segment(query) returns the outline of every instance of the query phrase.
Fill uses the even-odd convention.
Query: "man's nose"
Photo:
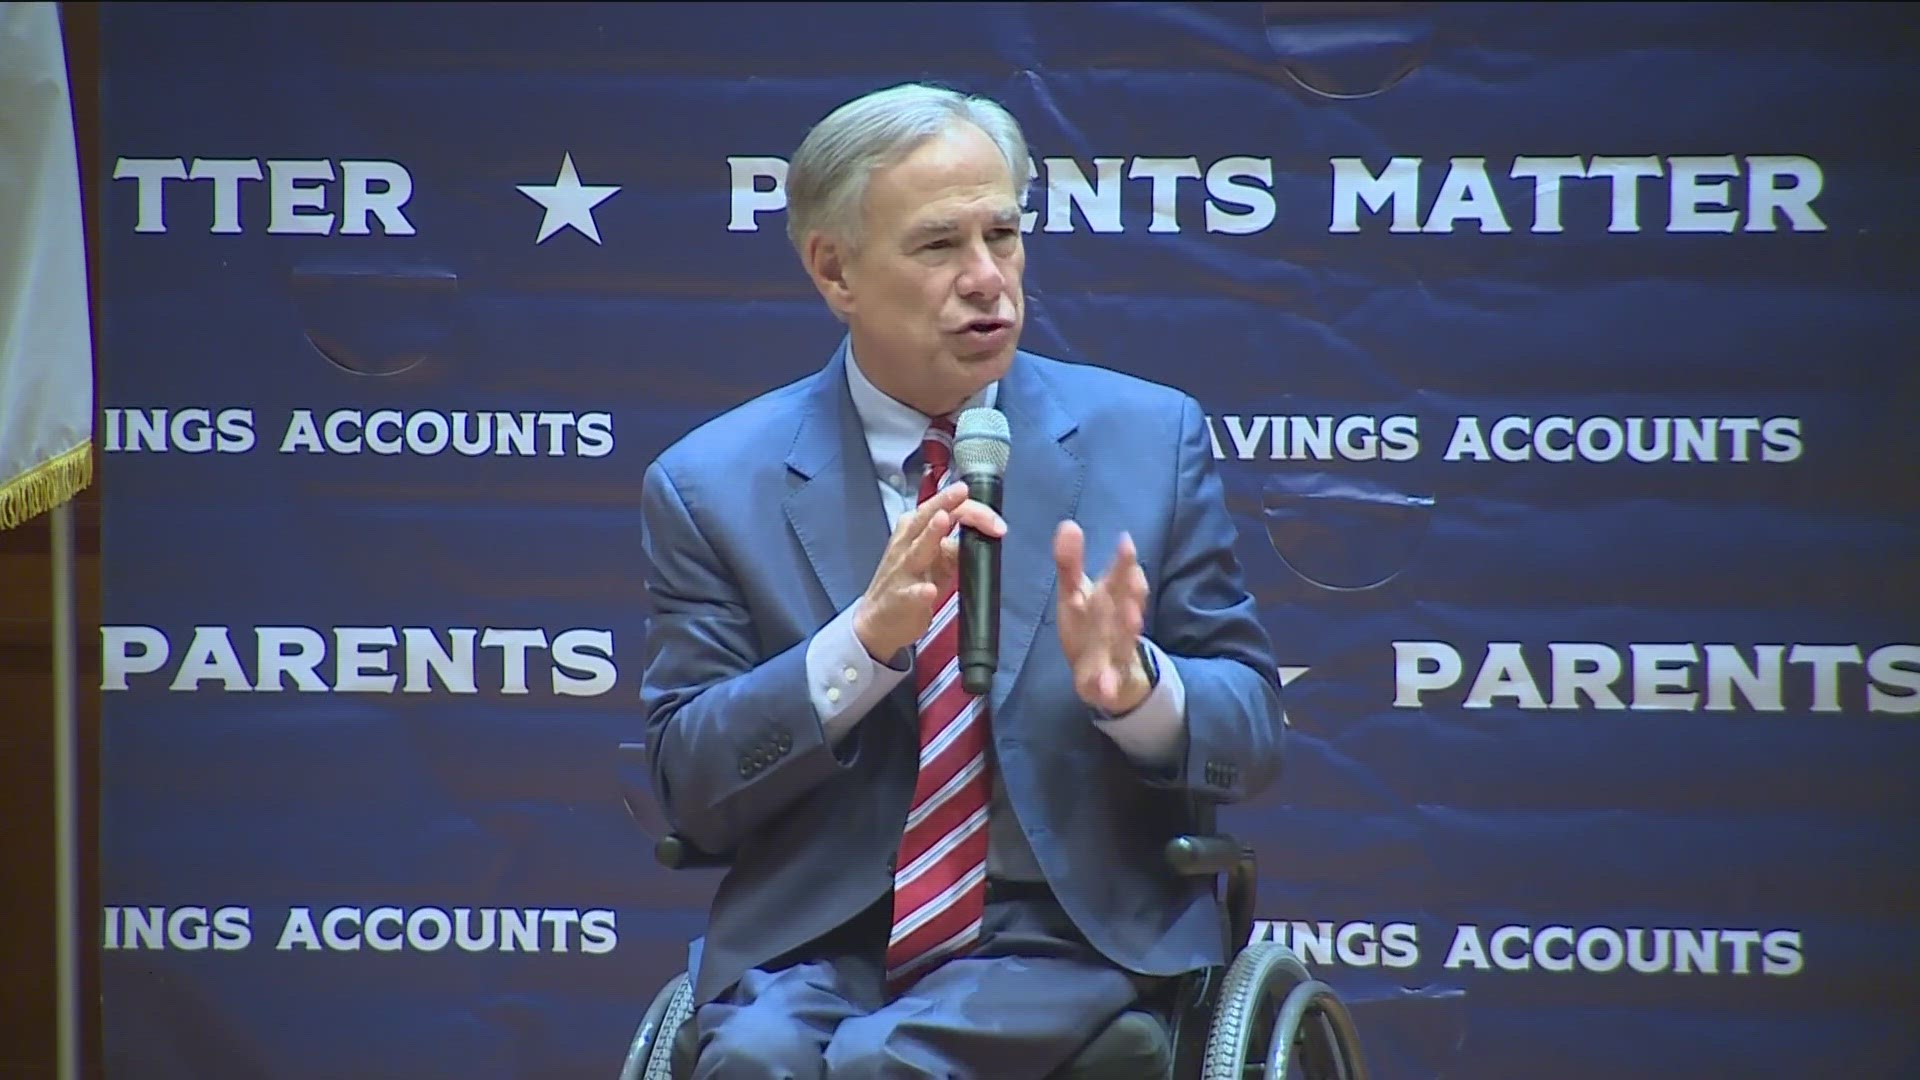
[[[958,283],[961,291],[965,296],[990,298],[998,295],[1005,288],[1005,276],[991,250],[985,242],[981,241],[969,246],[966,263]]]

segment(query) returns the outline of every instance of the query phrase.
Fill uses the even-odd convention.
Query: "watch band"
[[[1141,666],[1147,677],[1150,689],[1157,689],[1161,676],[1160,669],[1153,650],[1147,646],[1146,640],[1143,638],[1138,641],[1136,646],[1138,658]]]

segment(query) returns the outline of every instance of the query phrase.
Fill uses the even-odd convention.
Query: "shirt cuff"
[[[1161,672],[1158,684],[1140,704],[1125,714],[1115,716],[1096,710],[1094,724],[1112,739],[1131,760],[1143,766],[1170,767],[1181,761],[1185,730],[1185,689],[1178,669],[1152,640],[1142,639]]]
[[[880,663],[870,656],[853,631],[853,620],[861,601],[856,601],[814,636],[807,648],[808,693],[830,746],[838,744],[859,720],[899,684],[912,670],[912,650],[903,650],[888,663]]]

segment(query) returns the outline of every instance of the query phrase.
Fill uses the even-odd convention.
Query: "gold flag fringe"
[[[15,527],[71,499],[92,482],[93,459],[91,442],[80,444],[0,485],[0,529]]]

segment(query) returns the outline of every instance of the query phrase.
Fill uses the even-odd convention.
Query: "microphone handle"
[[[977,696],[988,694],[997,666],[1000,595],[1000,540],[982,534],[969,527],[962,527],[959,540],[958,595],[958,659],[963,690]],[[970,498],[1000,512],[1001,477],[984,473],[960,477],[967,485]]]

